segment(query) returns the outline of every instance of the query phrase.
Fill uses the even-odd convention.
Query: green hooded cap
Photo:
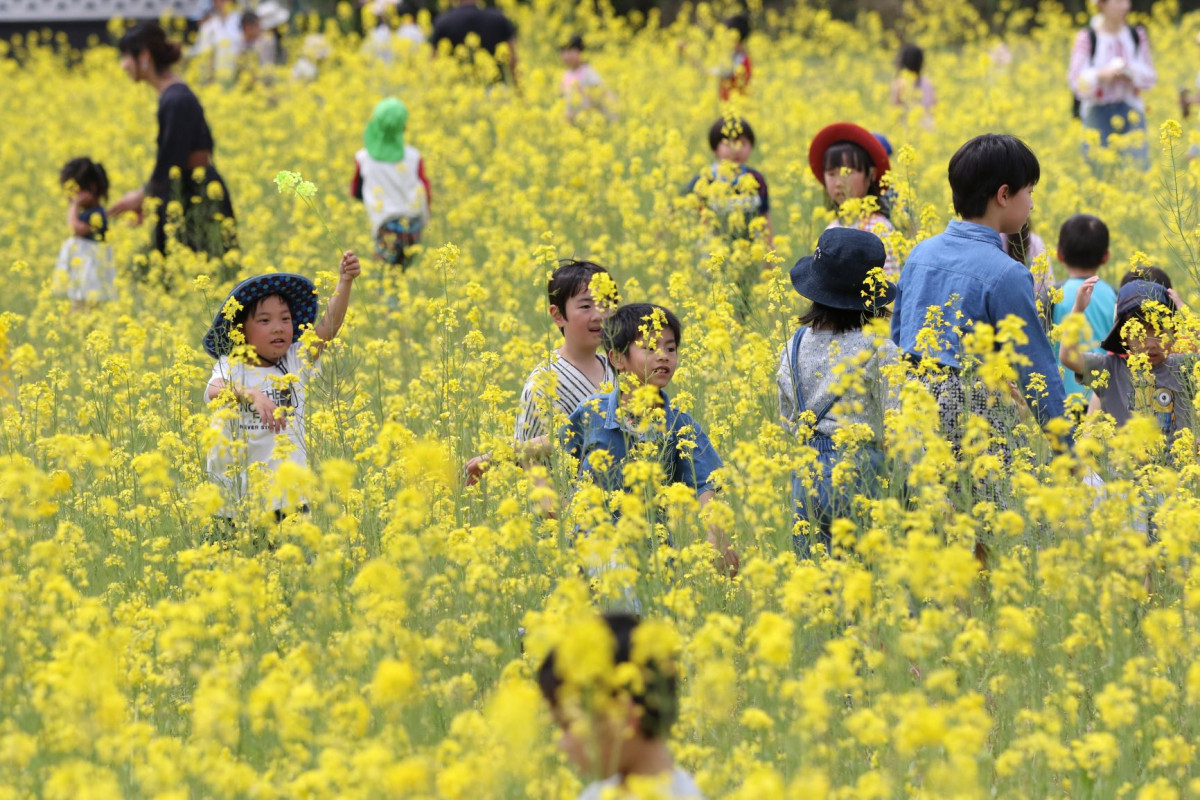
[[[390,162],[403,161],[405,148],[404,136],[408,117],[408,112],[404,103],[396,98],[387,98],[377,104],[364,133],[364,144],[369,155],[377,161]]]

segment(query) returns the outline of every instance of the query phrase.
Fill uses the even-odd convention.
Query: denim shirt
[[[931,306],[940,307],[948,327],[939,337],[941,348],[925,355],[951,368],[961,368],[962,343],[956,327],[967,333],[974,321],[995,325],[1012,314],[1022,319],[1028,343],[1014,349],[1029,360],[1029,364],[1018,366],[1021,392],[1029,398],[1031,377],[1035,373],[1045,376],[1046,394],[1029,403],[1041,424],[1064,413],[1065,392],[1056,357],[1041,324],[1036,305],[1033,276],[1028,268],[1003,253],[1000,233],[986,226],[954,219],[943,233],[920,243],[912,250],[899,280],[891,324],[892,339],[905,354],[918,355],[917,334],[926,324],[926,312]]]
[[[619,414],[619,388],[609,393],[596,394],[582,401],[562,430],[561,435],[565,449],[580,460],[579,476],[592,475],[596,484],[608,491],[624,489],[623,466],[632,446],[644,441],[658,441],[660,449],[660,457],[668,483],[683,483],[695,489],[697,496],[716,489],[712,475],[724,465],[705,433],[689,414],[677,410],[672,406],[666,393],[662,391],[666,422],[665,430],[652,431],[644,435],[632,433],[621,426]],[[597,451],[606,451],[611,457],[611,464],[606,470],[597,471],[588,456]]]

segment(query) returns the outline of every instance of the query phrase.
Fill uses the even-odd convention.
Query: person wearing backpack
[[[793,547],[801,558],[813,558],[812,544],[819,543],[832,555],[832,522],[853,513],[855,494],[875,495],[881,478],[888,477],[884,452],[884,417],[887,409],[899,409],[898,387],[889,380],[889,365],[899,365],[901,352],[874,320],[888,320],[897,288],[882,272],[887,255],[883,243],[875,234],[851,228],[829,228],[821,234],[815,253],[799,259],[789,273],[794,289],[812,303],[781,353],[777,381],[778,399],[783,425],[817,453],[815,463],[792,476],[792,500],[796,518],[808,524],[795,530]],[[834,468],[841,462],[853,467],[853,477],[846,481],[834,480]],[[858,426],[853,435],[835,439],[840,429]]]
[[[1071,55],[1068,81],[1078,103],[1078,115],[1086,128],[1098,131],[1101,147],[1107,147],[1110,135],[1142,132],[1137,140],[1124,147],[1122,152],[1133,159],[1144,169],[1148,168],[1148,144],[1145,137],[1146,130],[1144,93],[1156,84],[1157,76],[1151,56],[1147,32],[1143,26],[1133,26],[1127,22],[1132,0],[1092,0],[1098,12],[1076,36]]]

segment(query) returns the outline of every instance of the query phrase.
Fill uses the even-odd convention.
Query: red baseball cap
[[[890,170],[890,161],[886,151],[874,134],[859,125],[847,122],[840,122],[826,126],[820,131],[812,141],[809,151],[809,161],[811,170],[819,183],[824,183],[824,156],[829,147],[839,142],[846,141],[859,145],[866,151],[876,169],[877,177],[881,177]]]

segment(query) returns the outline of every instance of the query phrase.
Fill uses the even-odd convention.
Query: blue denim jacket
[[[609,393],[596,394],[582,401],[561,432],[564,447],[580,460],[580,477],[590,473],[598,485],[609,491],[624,488],[623,467],[631,446],[642,441],[660,440],[660,461],[663,465],[668,483],[683,483],[695,489],[697,495],[716,489],[712,474],[722,467],[722,462],[705,433],[689,414],[677,410],[672,406],[666,393],[662,393],[666,418],[666,430],[639,436],[622,428],[619,419],[619,388]],[[596,451],[605,451],[611,455],[611,466],[602,472],[596,470],[588,457]],[[681,453],[680,442],[686,443]]]
[[[918,244],[907,259],[898,286],[891,325],[892,340],[907,354],[917,355],[917,333],[925,326],[928,307],[939,306],[950,328],[941,335],[944,348],[927,354],[947,367],[960,368],[961,342],[953,327],[967,331],[976,320],[995,326],[1011,314],[1022,318],[1028,343],[1016,350],[1031,362],[1018,367],[1022,393],[1029,399],[1031,374],[1038,373],[1045,377],[1046,394],[1030,404],[1041,424],[1063,415],[1065,392],[1056,357],[1044,331],[1036,306],[1033,277],[1028,268],[1003,253],[1001,235],[990,227],[954,219],[940,234]]]

